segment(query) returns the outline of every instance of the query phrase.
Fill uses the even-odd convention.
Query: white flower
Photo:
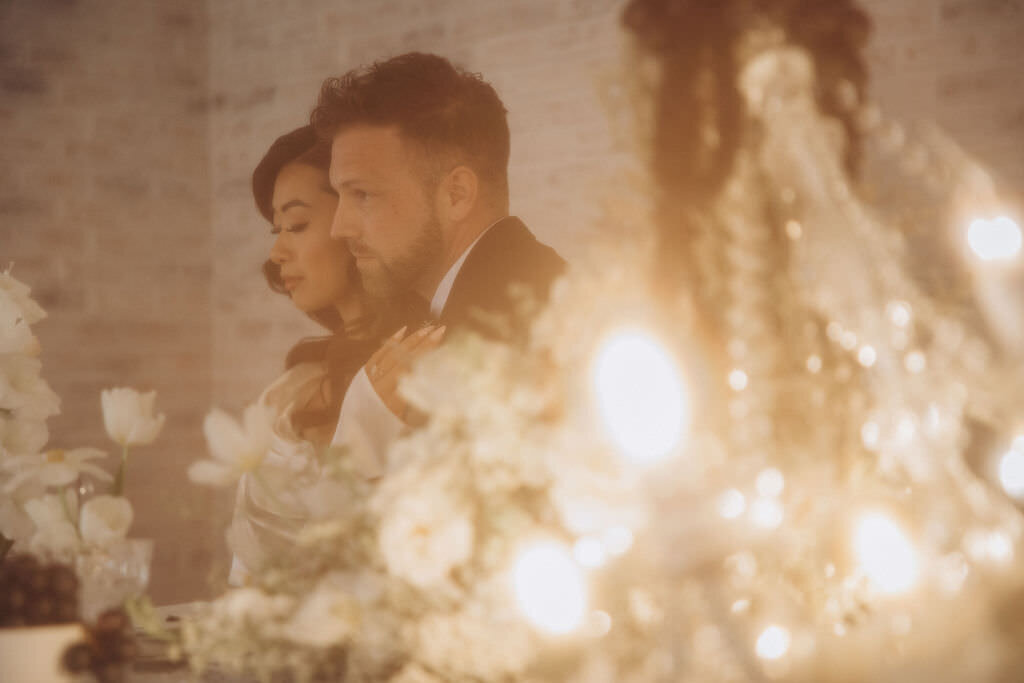
[[[242,425],[222,411],[215,409],[208,414],[204,422],[204,434],[213,459],[198,460],[189,467],[188,474],[192,482],[213,486],[225,486],[233,484],[245,473],[255,470],[263,461],[272,439],[273,415],[266,407],[257,404],[248,406],[244,411]]]
[[[24,483],[33,482],[46,486],[64,486],[74,481],[83,473],[87,473],[107,482],[112,479],[111,475],[101,468],[88,461],[107,456],[106,452],[93,448],[80,448],[67,451],[56,449],[40,454],[30,454],[11,457],[0,464],[0,469],[12,475],[2,489],[8,495]]]
[[[16,354],[0,355],[0,408],[13,412],[18,419],[32,419],[43,420],[59,412],[60,400],[41,376],[41,363],[38,359]]]
[[[282,629],[283,637],[295,643],[319,647],[327,647],[341,644],[350,639],[359,626],[361,610],[358,602],[353,596],[333,585],[329,575],[310,593],[306,596],[299,608]]]
[[[76,551],[79,546],[79,537],[75,526],[69,515],[74,515],[74,506],[60,496],[51,494],[28,501],[24,506],[26,512],[36,526],[36,532],[30,541],[30,547],[33,552],[46,555],[51,554],[61,557],[67,557]]]
[[[11,496],[0,496],[0,535],[15,541],[27,540],[33,534],[35,527],[31,519]]]
[[[425,468],[413,464],[385,478],[371,502],[371,507],[380,513],[379,546],[389,572],[421,588],[431,587],[444,582],[452,569],[470,558],[474,544],[474,526],[469,514],[468,505],[460,504],[461,496],[454,489],[454,477],[450,467]]]
[[[82,506],[79,525],[82,539],[86,545],[101,547],[108,547],[125,538],[133,520],[133,511],[130,502],[121,496],[100,495],[89,500]]]
[[[153,416],[156,392],[141,393],[131,388],[113,388],[101,392],[101,403],[105,428],[108,436],[117,443],[125,447],[151,444],[162,429],[166,415]]]
[[[29,288],[15,279],[7,272],[0,273],[0,354],[19,354],[38,355],[40,349],[38,341],[30,329],[30,325],[45,317],[45,312],[28,296]]]
[[[7,298],[20,312],[24,320],[30,325],[34,324],[46,317],[46,313],[30,296],[30,288],[13,277],[8,269],[0,273],[0,298]]]
[[[0,449],[14,454],[38,453],[45,445],[49,437],[48,429],[45,420],[37,419],[5,417],[0,413]]]

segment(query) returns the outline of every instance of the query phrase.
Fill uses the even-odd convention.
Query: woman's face
[[[272,201],[274,219],[272,233],[277,235],[270,252],[270,259],[280,267],[281,278],[294,304],[301,310],[308,313],[328,307],[338,307],[354,293],[349,277],[352,257],[344,242],[330,238],[330,230],[337,204],[338,198],[329,185],[327,171],[297,162],[284,165],[276,178]]]

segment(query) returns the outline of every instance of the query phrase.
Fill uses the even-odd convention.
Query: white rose
[[[263,461],[272,441],[274,416],[268,408],[259,404],[246,407],[241,424],[222,411],[215,409],[208,414],[204,422],[204,433],[212,458],[196,461],[188,468],[188,476],[195,483],[212,486],[225,486],[233,484],[245,473],[256,469]]]
[[[440,587],[447,582],[449,572],[469,559],[473,552],[475,531],[465,490],[465,478],[450,462],[432,463],[415,460],[384,477],[370,501],[370,508],[380,516],[378,544],[389,573],[421,588]]]
[[[132,446],[145,445],[153,442],[162,428],[165,420],[165,415],[153,416],[156,391],[143,394],[131,388],[113,388],[101,392],[101,402],[105,428],[111,439],[123,446]]]
[[[445,580],[452,569],[469,559],[473,549],[474,527],[466,512],[445,501],[414,495],[401,501],[383,517],[380,530],[380,548],[389,572],[423,589]]]
[[[283,628],[282,636],[295,643],[324,648],[341,644],[350,639],[359,626],[361,610],[358,602],[354,597],[332,585],[327,581],[322,581],[313,592],[306,596],[299,608]]]
[[[83,505],[79,524],[83,541],[88,545],[100,547],[108,547],[125,538],[133,520],[133,511],[130,502],[121,496],[100,495],[91,499]]]

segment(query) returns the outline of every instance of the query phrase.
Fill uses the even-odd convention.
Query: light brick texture
[[[253,207],[248,182],[253,167],[274,137],[306,121],[322,80],[365,62],[411,50],[436,51],[491,80],[507,104],[512,131],[511,206],[539,235],[570,259],[581,251],[603,196],[614,193],[619,175],[637,158],[621,125],[623,90],[624,37],[617,24],[623,3],[606,0],[77,0],[5,0],[0,8],[0,266],[11,260],[51,315],[40,327],[45,375],[64,400],[64,413],[51,422],[54,445],[103,444],[97,392],[108,385],[156,388],[169,423],[157,446],[139,451],[128,473],[138,517],[135,533],[158,539],[154,592],[159,602],[199,596],[209,573],[222,571],[225,500],[185,484],[184,467],[204,451],[199,423],[211,404],[239,411],[278,373],[288,346],[317,328],[266,287],[258,270],[271,244],[267,226]],[[1018,190],[1024,186],[1024,58],[1017,42],[1024,25],[1024,0],[864,0],[876,23],[870,50],[873,95],[895,117],[934,118]]]

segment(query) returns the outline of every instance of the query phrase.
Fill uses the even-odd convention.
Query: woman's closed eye
[[[297,233],[301,232],[307,228],[309,224],[307,221],[302,223],[299,223],[288,226],[281,226],[275,225],[271,230],[271,235],[278,235],[282,231],[289,233]]]

